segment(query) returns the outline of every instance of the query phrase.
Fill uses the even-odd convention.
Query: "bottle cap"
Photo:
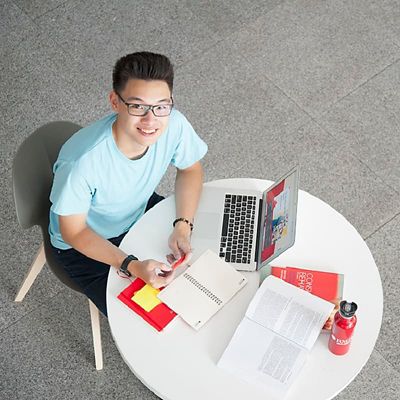
[[[357,304],[353,302],[348,302],[345,300],[344,300],[340,302],[340,314],[345,318],[351,318],[355,313],[357,309]]]

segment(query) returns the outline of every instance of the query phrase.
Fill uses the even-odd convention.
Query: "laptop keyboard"
[[[252,196],[225,194],[225,200],[223,222],[220,246],[220,257],[229,262],[248,264],[250,263],[253,240],[256,200],[256,196]]]

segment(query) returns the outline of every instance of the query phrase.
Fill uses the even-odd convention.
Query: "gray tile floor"
[[[13,304],[13,299],[40,241],[39,230],[22,231],[17,224],[12,198],[11,163],[17,147],[35,128],[49,121],[63,119],[86,124],[108,113],[107,95],[110,89],[112,66],[118,57],[133,51],[146,50],[162,52],[170,56],[176,67],[175,99],[179,109],[184,112],[211,149],[204,161],[207,180],[237,176],[275,179],[286,170],[285,164],[301,164],[301,188],[321,198],[343,214],[365,239],[374,256],[382,278],[385,299],[383,325],[376,347],[367,365],[337,399],[400,399],[400,268],[400,27],[400,2],[396,0],[294,0],[158,1],[2,0],[0,7],[0,73],[1,189],[0,196],[1,217],[0,342],[0,399],[153,399],[158,398],[142,385],[126,367],[113,343],[106,320],[102,320],[105,369],[95,372],[86,300],[64,287],[45,268],[22,304]],[[159,189],[164,194],[171,193],[174,172],[170,170]],[[255,160],[262,154],[268,154],[259,165]]]

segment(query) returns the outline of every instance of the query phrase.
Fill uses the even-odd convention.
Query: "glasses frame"
[[[115,92],[121,101],[127,106],[127,110],[129,115],[134,116],[142,117],[147,115],[149,111],[151,111],[155,117],[159,118],[166,117],[170,115],[174,106],[173,98],[172,97],[170,98],[171,102],[172,103],[164,104],[148,105],[136,103],[129,103],[124,100],[120,94],[116,91]],[[169,113],[170,114],[159,116],[161,115],[156,115],[154,111],[154,108],[158,107],[161,105],[167,105],[171,106]],[[140,106],[144,108],[145,108],[144,113],[140,115],[132,114],[131,115],[130,108],[133,106]]]

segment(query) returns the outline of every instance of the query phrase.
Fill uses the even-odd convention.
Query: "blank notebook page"
[[[195,329],[199,329],[219,310],[247,283],[247,279],[240,273],[234,269],[231,265],[220,259],[218,255],[208,250],[200,256],[196,262],[158,294],[158,298],[186,321],[190,325]]]

